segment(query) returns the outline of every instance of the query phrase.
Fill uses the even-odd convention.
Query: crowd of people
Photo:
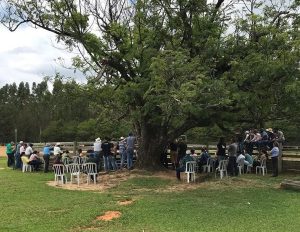
[[[201,153],[198,157],[193,149],[187,151],[187,146],[182,139],[172,141],[169,144],[170,155],[172,166],[176,171],[176,177],[180,180],[180,172],[185,171],[186,162],[191,161],[197,161],[200,173],[203,171],[203,166],[206,165],[209,159],[214,169],[217,168],[221,160],[228,160],[227,168],[229,175],[233,176],[238,175],[238,164],[242,163],[245,165],[244,169],[249,170],[254,169],[261,164],[261,160],[267,159],[270,155],[272,162],[272,172],[274,177],[278,176],[278,158],[282,152],[282,145],[285,140],[283,132],[277,128],[271,129],[273,128],[263,129],[252,129],[245,131],[244,135],[238,134],[231,139],[228,148],[224,137],[221,137],[217,145],[217,149],[215,155],[211,156],[206,147],[201,147]],[[257,152],[254,154],[254,150]]]
[[[41,164],[44,164],[44,172],[49,172],[49,167],[50,159],[54,159],[53,164],[66,164],[65,159],[71,164],[73,156],[77,156],[83,158],[88,162],[95,163],[98,171],[100,171],[104,165],[104,170],[107,172],[125,168],[131,170],[133,167],[134,149],[136,141],[136,137],[130,132],[127,138],[122,137],[117,141],[113,141],[106,137],[102,142],[99,137],[94,140],[93,149],[83,153],[82,149],[78,149],[76,153],[71,157],[68,150],[63,150],[60,143],[56,143],[55,146],[51,146],[48,142],[43,148],[42,155],[40,155],[38,151],[34,149],[32,143],[25,143],[22,141],[16,144],[13,142],[6,144],[7,166],[16,169],[22,169],[23,162],[32,166],[36,171],[40,169]],[[121,164],[117,166],[116,157],[118,153],[120,156]]]

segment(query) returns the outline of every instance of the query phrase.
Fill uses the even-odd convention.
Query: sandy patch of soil
[[[2,156],[6,156],[6,146],[0,146],[0,154],[1,158]]]
[[[116,202],[119,204],[117,205],[124,206],[128,205],[133,204],[134,201],[132,200],[124,200]]]
[[[100,173],[97,178],[97,183],[95,184],[91,180],[90,184],[87,184],[87,180],[86,175],[82,174],[80,177],[80,183],[78,187],[77,180],[72,183],[71,184],[69,179],[67,184],[60,185],[62,184],[56,185],[55,181],[51,181],[47,182],[48,185],[54,187],[66,189],[71,190],[92,191],[102,192],[106,190],[111,188],[116,187],[122,182],[127,180],[128,178],[132,177],[129,172],[116,172],[112,173]]]
[[[97,217],[96,220],[106,221],[110,221],[114,219],[119,218],[121,216],[121,212],[117,211],[106,211],[104,215],[100,216]]]

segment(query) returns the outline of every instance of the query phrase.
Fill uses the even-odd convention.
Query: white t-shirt
[[[57,155],[62,153],[62,152],[59,146],[55,146],[53,151],[54,155]]]
[[[33,153],[33,149],[29,146],[28,146],[25,151],[25,155],[31,155]]]
[[[237,163],[239,163],[243,161],[241,160],[245,160],[245,156],[242,154],[241,154],[237,157],[236,162]]]
[[[100,152],[102,150],[101,147],[101,141],[98,141],[94,143],[94,151],[96,151]]]
[[[25,149],[24,145],[20,147],[20,153],[21,155],[23,151],[24,153],[26,149]]]

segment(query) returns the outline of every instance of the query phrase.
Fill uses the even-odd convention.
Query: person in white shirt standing
[[[280,153],[279,149],[279,145],[277,141],[276,140],[273,144],[273,147],[271,151],[270,151],[272,162],[272,170],[273,174],[272,177],[274,177],[278,176],[278,157]]]
[[[102,150],[101,145],[101,140],[99,137],[95,139],[94,146],[94,152],[95,160],[97,168],[97,170],[100,170],[102,166],[101,163],[100,154]]]
[[[29,158],[32,153],[33,153],[33,148],[32,150],[33,144],[31,143],[26,147],[25,154],[28,158]]]

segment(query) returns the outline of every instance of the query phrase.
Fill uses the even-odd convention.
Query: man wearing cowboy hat
[[[100,154],[102,150],[101,147],[101,140],[99,137],[95,139],[94,145],[94,149],[95,161],[97,168],[97,170],[100,170],[101,168],[101,164],[100,166],[101,161]]]
[[[62,145],[60,143],[56,143],[56,144],[53,151],[54,155],[55,156],[59,155],[63,153],[60,147]]]

